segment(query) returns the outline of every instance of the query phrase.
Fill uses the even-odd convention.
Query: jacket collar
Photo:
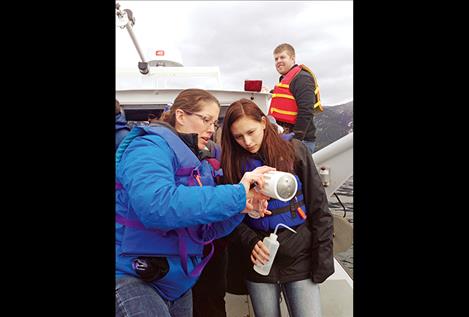
[[[181,139],[198,158],[199,158],[198,141],[198,134],[196,133],[183,133],[177,132],[178,135]]]

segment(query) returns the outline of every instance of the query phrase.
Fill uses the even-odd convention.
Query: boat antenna
[[[139,55],[141,60],[138,64],[138,68],[141,73],[145,75],[149,73],[148,63],[146,61],[139,45],[132,28],[135,23],[135,17],[130,9],[126,9],[120,10],[120,4],[116,2],[116,14],[118,18],[118,25],[121,29],[126,28],[130,36]]]

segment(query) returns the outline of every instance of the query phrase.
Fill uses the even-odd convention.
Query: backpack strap
[[[149,229],[144,226],[140,221],[136,220],[131,220],[119,214],[116,214],[116,222],[127,227],[136,228],[142,230],[146,230],[155,232],[160,234],[164,236],[166,236],[169,231],[165,231],[160,229]]]
[[[213,157],[219,161],[221,161],[222,150],[220,145],[214,142],[212,142],[212,148],[211,150]]]
[[[214,249],[213,240],[205,242],[197,238],[191,230],[190,228],[180,228],[175,230],[178,236],[179,254],[181,260],[181,264],[185,274],[191,277],[198,277],[213,255]],[[199,244],[204,245],[210,244],[211,247],[210,252],[207,256],[203,258],[201,262],[195,266],[191,272],[188,272],[187,263],[188,259],[187,248],[182,237],[188,234],[193,241]]]
[[[215,177],[222,177],[223,175],[223,171],[221,167],[221,160],[222,150],[220,145],[214,142],[211,142],[211,150],[212,158],[208,158],[206,159],[209,164],[213,167]]]

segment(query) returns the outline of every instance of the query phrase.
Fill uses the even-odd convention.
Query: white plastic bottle
[[[265,264],[261,265],[254,264],[253,269],[258,273],[262,275],[266,276],[270,273],[271,267],[272,265],[278,249],[279,247],[279,243],[277,240],[278,237],[276,233],[279,226],[282,226],[286,228],[295,233],[297,232],[286,225],[282,223],[279,223],[275,228],[274,233],[271,233],[270,236],[264,238],[263,241],[264,245],[268,248],[270,255],[269,254],[269,259]]]

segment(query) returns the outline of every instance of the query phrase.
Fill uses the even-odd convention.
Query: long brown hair
[[[237,183],[241,180],[242,174],[242,169],[247,163],[249,158],[252,154],[239,145],[234,138],[230,129],[234,122],[243,117],[248,117],[260,123],[265,115],[255,103],[247,99],[242,99],[231,104],[228,108],[224,117],[222,135],[221,141],[222,153],[221,165],[226,183]],[[295,157],[294,154],[294,149],[291,143],[283,139],[278,133],[276,127],[266,118],[266,126],[262,143],[258,153],[263,160],[264,164],[275,168],[279,171],[292,172]]]
[[[212,94],[205,90],[192,88],[181,91],[175,99],[173,104],[168,112],[164,112],[160,118],[160,120],[168,123],[172,126],[175,127],[176,120],[175,113],[177,109],[180,109],[187,112],[192,113],[197,112],[201,110],[202,106],[200,102],[203,101],[207,102],[212,101],[216,103],[220,108],[220,103]]]

